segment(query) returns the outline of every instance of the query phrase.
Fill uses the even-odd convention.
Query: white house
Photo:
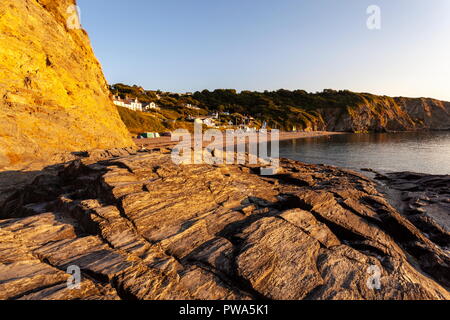
[[[143,110],[147,111],[150,110],[158,110],[160,109],[156,103],[155,102],[151,102],[147,104],[146,103],[143,107]]]
[[[203,123],[208,127],[215,127],[215,121],[213,119],[209,118],[205,119],[204,118]]]
[[[129,100],[130,108],[131,109],[135,111],[143,111],[142,107],[142,103],[139,102],[137,98],[133,100]]]
[[[215,113],[210,113],[207,115],[214,119],[219,119],[219,113],[217,112],[213,112]]]
[[[192,110],[201,110],[199,107],[195,106],[194,106],[191,104],[186,104],[185,107]]]
[[[194,120],[195,123],[206,125],[208,127],[215,127],[216,125],[214,119],[213,119],[209,117],[199,117]]]
[[[129,98],[123,99],[119,96],[114,96],[114,97],[113,101],[115,105],[127,108],[134,111],[143,111],[142,105],[143,104],[139,102],[137,98],[135,99],[127,99]]]

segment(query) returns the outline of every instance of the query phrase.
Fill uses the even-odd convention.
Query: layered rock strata
[[[276,176],[259,176],[260,168],[252,166],[173,165],[169,153],[157,152],[125,156],[92,163],[82,160],[71,162],[50,172],[43,171],[32,183],[15,192],[0,205],[0,299],[322,299],[450,299],[450,257],[441,244],[426,236],[410,221],[393,208],[377,190],[374,182],[355,172],[324,166],[308,165],[288,160],[281,160],[282,166]],[[66,287],[69,266],[78,266],[82,274],[81,290],[71,290]]]
[[[78,18],[75,7],[75,0],[1,0],[0,6],[0,168],[41,158],[45,159],[51,154],[60,152],[128,147],[133,144],[128,132],[111,100],[110,93],[100,65],[93,52],[86,32],[77,25]]]

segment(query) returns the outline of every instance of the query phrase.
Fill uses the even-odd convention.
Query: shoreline
[[[158,138],[138,139],[132,139],[138,147],[142,149],[163,148],[169,148],[174,146],[178,144],[178,141],[171,141],[171,137],[162,137]],[[346,132],[338,132],[316,131],[311,132],[280,132],[278,141],[293,140],[297,139],[319,137],[336,135],[349,134]],[[272,141],[270,134],[268,134],[268,141]],[[203,141],[206,145],[210,144],[210,141]]]

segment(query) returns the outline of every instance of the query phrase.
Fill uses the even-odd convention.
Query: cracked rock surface
[[[389,187],[390,193],[396,205],[406,218],[419,228],[427,237],[444,248],[450,250],[450,175],[431,175],[409,172],[400,172],[383,174],[377,173],[376,177]]]
[[[441,244],[426,236],[409,220],[392,207],[378,191],[374,182],[355,172],[325,166],[309,165],[285,159],[281,160],[281,167],[276,176],[259,176],[260,168],[248,166],[174,165],[168,153],[156,152],[118,157],[93,163],[77,159],[50,172],[42,171],[33,182],[17,191],[0,204],[0,299],[283,299],[450,299],[450,255]],[[81,269],[82,277],[80,289],[69,289],[67,267],[76,265]],[[380,272],[380,289],[369,286],[374,268]]]

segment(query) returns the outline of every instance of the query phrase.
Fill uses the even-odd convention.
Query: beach
[[[161,138],[139,139],[134,139],[135,144],[140,148],[150,149],[157,148],[170,148],[178,144],[178,141],[170,141],[173,139],[170,137],[159,137]],[[326,136],[346,134],[347,133],[341,132],[314,131],[312,132],[280,132],[278,141],[306,138]],[[204,144],[208,145],[210,142],[204,140]],[[272,141],[270,134],[268,136],[268,140]]]

